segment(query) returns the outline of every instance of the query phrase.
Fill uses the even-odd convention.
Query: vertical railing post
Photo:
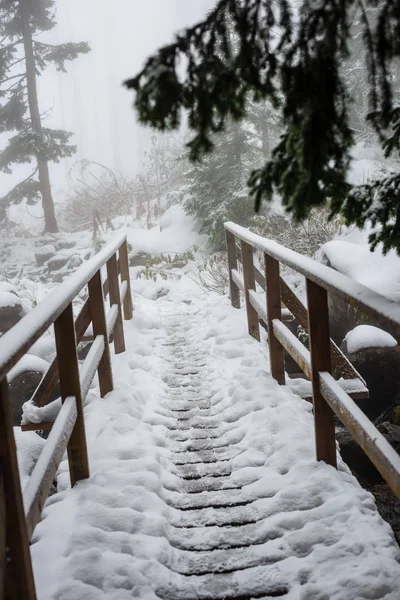
[[[2,518],[3,537],[6,547],[1,547],[2,556],[0,560],[4,568],[2,575],[3,580],[0,584],[0,598],[11,598],[29,600],[36,600],[36,594],[29,547],[29,542],[20,481],[19,475],[15,440],[14,436],[10,402],[8,395],[8,384],[5,377],[0,383],[0,465],[2,484]]]
[[[133,316],[133,308],[131,290],[129,270],[129,262],[128,253],[127,240],[125,240],[119,249],[119,259],[121,278],[121,282],[126,281],[127,285],[127,291],[123,302],[124,310],[124,316],[125,320],[130,320]]]
[[[67,447],[70,473],[71,487],[78,481],[89,477],[89,468],[81,391],[74,321],[72,303],[70,303],[57,319],[54,324],[60,385],[60,390],[62,401],[71,396],[75,397],[77,410],[77,419]]]
[[[276,338],[273,332],[273,325],[272,323],[274,319],[281,319],[281,303],[279,261],[264,253],[265,265],[266,299],[267,311],[267,323],[270,360],[271,375],[281,385],[285,384],[284,348]]]
[[[249,290],[255,290],[255,282],[253,258],[253,250],[251,245],[242,240],[241,243],[242,260],[245,295],[249,334],[260,342],[260,336],[258,315],[250,301],[249,294]]]
[[[227,252],[228,262],[229,284],[230,297],[231,303],[234,308],[240,308],[240,293],[239,289],[235,283],[232,278],[232,271],[233,269],[237,270],[237,263],[236,248],[235,237],[231,232],[226,230],[226,238]]]
[[[316,451],[317,460],[322,460],[335,467],[337,466],[336,457],[336,441],[335,436],[334,413],[323,397],[320,390],[319,373],[324,371],[330,373],[331,369],[329,322],[327,291],[308,279],[306,281],[308,308],[308,319],[311,357],[313,397]]]
[[[118,272],[117,259],[115,253],[107,262],[107,274],[109,290],[110,306],[114,304],[118,305],[118,313],[113,332],[113,336],[115,353],[118,354],[125,351],[125,345],[122,315]]]
[[[103,397],[108,393],[113,390],[113,381],[110,352],[104,303],[103,288],[100,269],[88,283],[89,295],[89,302],[92,321],[94,338],[98,335],[104,336],[104,351],[97,370],[99,381],[101,397]]]

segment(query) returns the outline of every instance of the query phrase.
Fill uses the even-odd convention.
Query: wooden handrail
[[[271,375],[281,384],[285,384],[284,361],[284,349],[288,352],[312,383],[316,450],[316,458],[336,467],[336,445],[334,421],[335,414],[354,437],[398,497],[400,497],[400,457],[373,424],[358,407],[353,400],[368,397],[368,392],[363,379],[329,336],[328,292],[334,292],[348,303],[373,317],[376,322],[389,329],[398,339],[400,335],[400,308],[399,304],[382,296],[332,269],[269,240],[263,238],[233,223],[225,223],[226,234],[231,302],[235,308],[240,308],[240,291],[244,295],[247,310],[249,333],[259,339],[253,310],[267,327],[271,369]],[[296,296],[279,274],[280,263],[289,267],[306,277],[307,308]],[[310,350],[297,338],[283,322],[282,303],[308,332]],[[264,254],[265,276],[254,266],[252,255],[256,249]],[[255,282],[265,291],[264,302],[255,289]],[[332,375],[331,371],[345,380],[337,382]],[[242,264],[243,274],[238,271],[238,264]]]
[[[88,261],[66,280],[53,292],[10,330],[2,336],[0,346],[0,379],[2,379],[30,348],[39,337],[49,328],[95,274],[116,253],[126,240],[125,234],[120,234],[95,256]]]
[[[113,390],[113,381],[109,345],[111,333],[116,353],[125,351],[122,313],[126,319],[132,319],[132,305],[126,235],[118,235],[100,252],[86,263],[0,339],[0,519],[5,535],[0,537],[0,597],[10,597],[27,600],[36,600],[36,595],[29,550],[29,540],[39,519],[60,461],[67,449],[71,484],[90,476],[83,409],[83,403],[94,377],[98,373],[101,397]],[[56,386],[60,384],[61,410],[53,423],[26,424],[22,429],[30,430],[51,429],[50,435],[22,495],[8,394],[7,374],[45,331],[54,324],[57,355],[32,398],[39,407],[47,404]],[[81,367],[78,362],[77,345],[91,324],[93,329],[93,343]],[[73,313],[72,302],[87,284],[90,295],[75,319]],[[107,267],[107,279],[102,283],[101,272],[103,266]],[[110,307],[106,316],[105,301],[108,295]]]
[[[334,291],[347,303],[358,306],[364,312],[372,316],[384,327],[389,328],[395,332],[394,337],[400,337],[400,312],[398,303],[379,294],[346,276],[308,257],[304,256],[273,241],[263,238],[232,222],[225,223],[225,229],[235,237],[248,243],[254,248],[263,252],[296,271],[328,291]]]

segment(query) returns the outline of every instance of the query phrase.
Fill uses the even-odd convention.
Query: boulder
[[[0,292],[8,292],[14,294],[15,296],[19,296],[19,295],[16,288],[11,284],[8,282],[0,282]]]
[[[142,266],[146,266],[147,262],[148,262],[149,256],[147,253],[142,252],[138,252],[138,253],[129,255],[129,264],[131,267]]]
[[[63,271],[53,273],[52,280],[55,283],[60,283],[64,281],[64,280],[68,275],[69,274]],[[46,280],[48,280],[47,278]]]
[[[369,399],[360,401],[359,400],[358,404],[365,414],[373,421],[381,417],[387,416],[389,411],[393,410],[400,400],[400,351],[399,346],[380,348],[364,348],[352,354],[347,352],[347,345],[345,341],[342,345],[342,349],[357,370],[366,382],[369,392]]]
[[[337,293],[330,291],[328,295],[329,319],[330,335],[337,345],[340,345],[348,332],[361,322],[361,318],[358,310],[343,300],[343,298]]]
[[[57,251],[65,249],[69,249],[74,247],[76,246],[76,242],[72,240],[68,240],[66,239],[64,240],[58,240],[55,245]]]
[[[29,400],[32,396],[49,366],[48,362],[42,359],[32,355],[26,354],[9,373],[9,399],[12,405],[13,423],[15,426],[20,425],[22,416],[22,405]]]
[[[25,314],[25,309],[20,298],[13,292],[9,291],[0,291],[0,332],[3,333],[7,331],[17,323]]]
[[[66,265],[67,269],[72,271],[77,269],[83,264],[83,260],[81,256],[78,254],[73,254],[68,261]]]
[[[365,479],[371,482],[383,482],[383,479],[373,464],[362,449],[347,430],[340,424],[336,429],[336,438],[339,444],[342,458],[359,479]],[[389,422],[380,423],[377,428],[380,432],[398,453],[400,450],[400,427]]]
[[[77,254],[73,254],[68,260],[66,264],[61,268],[56,271],[52,276],[53,282],[62,282],[65,278],[69,276],[73,273],[82,265],[83,261],[82,257]]]
[[[47,261],[48,272],[56,271],[60,270],[62,268],[67,264],[71,257],[71,253],[67,253],[67,252],[62,251],[57,253]]]
[[[44,246],[43,246],[35,252],[35,255],[36,263],[39,267],[42,266],[55,255],[56,251],[55,246],[51,245],[52,244],[48,244]]]
[[[347,464],[362,486],[373,494],[380,514],[390,525],[394,532],[396,539],[400,544],[400,500],[393,492],[381,476],[367,456],[347,430],[340,426],[335,433],[340,446],[340,452],[343,459]],[[378,428],[392,446],[399,451],[400,447],[400,427],[386,422],[381,424]]]

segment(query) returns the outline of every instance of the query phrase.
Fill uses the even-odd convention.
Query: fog
[[[170,42],[175,31],[193,23],[204,15],[215,4],[215,0],[111,0],[57,0],[57,26],[40,40],[56,44],[64,42],[88,41],[92,51],[67,64],[67,73],[60,73],[50,66],[38,80],[40,108],[43,116],[43,126],[64,129],[75,133],[71,141],[77,145],[77,152],[72,159],[68,159],[57,165],[50,163],[50,169],[54,199],[57,203],[62,202],[69,184],[68,173],[73,163],[84,158],[100,162],[130,177],[138,172],[143,162],[143,153],[148,143],[150,132],[139,125],[132,107],[133,95],[122,86],[123,80],[133,75],[140,69],[148,55],[156,50],[159,45]],[[17,167],[11,176],[2,174],[0,181],[0,194],[4,193],[22,177],[28,167]]]

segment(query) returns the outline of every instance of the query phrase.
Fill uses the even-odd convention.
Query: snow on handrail
[[[357,305],[363,310],[374,317],[381,325],[394,329],[400,339],[400,304],[385,297],[345,275],[308,257],[302,255],[281,245],[276,242],[262,237],[232,222],[228,222],[224,224],[226,230],[242,240],[302,274],[312,281],[328,291],[335,291],[344,298],[346,302]]]
[[[35,526],[39,520],[42,509],[47,497],[60,461],[65,451],[77,418],[77,409],[75,397],[68,397],[64,402],[40,456],[25,487],[23,494],[23,498],[25,513],[27,519],[28,533],[30,539]]]
[[[259,321],[260,316],[267,325],[271,375],[280,384],[285,384],[285,349],[312,383],[312,393],[317,460],[322,460],[337,468],[335,427],[334,414],[339,418],[374,464],[396,495],[400,497],[400,457],[378,430],[351,398],[362,399],[369,392],[355,370],[356,377],[336,381],[331,374],[333,359],[340,351],[329,337],[329,316],[328,293],[333,291],[341,296],[346,302],[356,306],[396,332],[398,337],[400,332],[400,305],[384,297],[344,275],[311,259],[255,234],[233,223],[226,223],[229,278],[231,302],[233,307],[240,308],[239,290],[243,291],[245,299],[249,332],[254,338],[260,340]],[[303,306],[279,275],[279,263],[285,264],[306,277],[307,309]],[[266,312],[260,302],[260,298],[256,291],[253,254],[254,248],[262,251],[265,256]],[[309,349],[304,345],[282,321],[282,299],[308,333],[309,337]],[[243,279],[237,272],[237,246],[235,238],[240,240],[243,271]],[[350,375],[347,368],[344,375]]]
[[[121,233],[113,238],[102,250],[81,267],[11,329],[3,335],[0,341],[0,379],[6,376],[8,372],[57,318],[95,274],[116,252],[126,240],[126,234]]]

